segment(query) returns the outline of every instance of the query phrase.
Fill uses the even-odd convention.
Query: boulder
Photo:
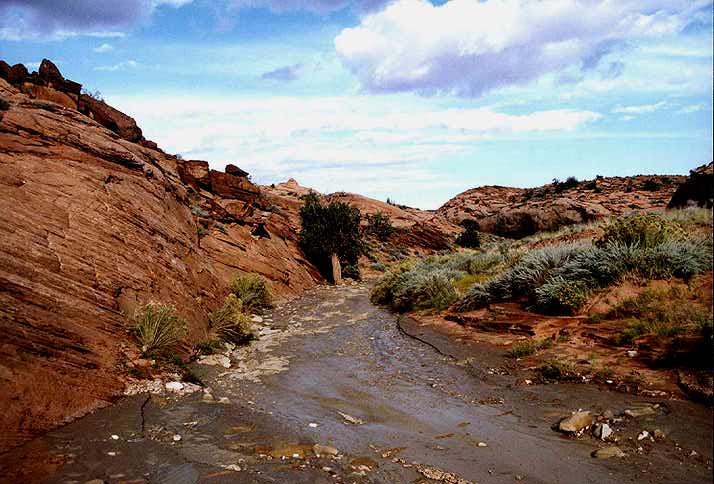
[[[0,78],[7,80],[9,80],[9,78],[11,67],[8,63],[2,60],[0,60]]]
[[[178,168],[181,181],[195,188],[207,189],[209,192],[211,188],[210,171],[208,161],[196,160],[179,160]]]
[[[225,172],[232,175],[242,177],[248,177],[249,173],[232,164],[228,164],[225,168]]]
[[[693,205],[700,207],[711,208],[714,206],[714,162],[707,165],[703,165],[694,170],[691,170],[688,178],[675,191],[668,205],[668,208],[681,208]]]
[[[22,64],[16,64],[9,69],[7,81],[11,84],[16,85],[20,85],[25,82],[29,75],[27,68]]]
[[[131,142],[140,142],[143,138],[142,132],[133,118],[115,109],[104,102],[87,95],[81,94],[79,105],[80,111],[91,117],[100,124],[114,132],[124,139]]]
[[[65,93],[45,86],[34,84],[27,82],[21,86],[21,91],[32,98],[52,102],[71,109],[77,109],[77,100]]]
[[[595,450],[591,455],[595,458],[604,459],[615,457],[621,458],[627,455],[618,447],[614,446],[610,446]]]
[[[211,192],[221,197],[231,199],[238,199],[246,201],[251,201],[257,198],[260,193],[260,189],[245,177],[238,176],[213,170],[210,170],[209,177],[210,175]]]
[[[38,73],[41,80],[50,86],[58,86],[62,85],[65,79],[60,72],[56,65],[47,59],[43,59],[40,65]]]
[[[578,411],[569,416],[564,419],[559,423],[558,427],[561,432],[570,433],[575,433],[593,424],[593,418],[589,411]]]

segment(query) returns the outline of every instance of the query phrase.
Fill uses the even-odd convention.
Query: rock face
[[[632,177],[600,177],[595,180],[579,182],[571,186],[563,183],[546,185],[538,188],[528,189],[494,186],[488,186],[471,189],[458,195],[439,208],[437,212],[452,222],[458,223],[467,218],[478,220],[482,231],[513,238],[519,238],[544,230],[555,230],[566,225],[589,222],[612,215],[617,215],[634,210],[665,208],[677,187],[686,179],[682,176],[641,175]]]
[[[689,176],[684,183],[679,186],[673,195],[668,205],[668,208],[680,208],[690,206],[695,206],[709,208],[714,207],[714,162],[707,165],[703,165],[694,170],[691,170]]]
[[[292,297],[321,280],[313,266],[304,260],[297,243],[294,207],[265,195],[244,177],[208,171],[205,163],[186,162],[134,142],[140,136],[108,129],[96,119],[58,103],[33,98],[20,88],[0,79],[0,96],[8,108],[0,112],[0,284],[0,329],[4,338],[0,350],[0,426],[3,430],[0,452],[67,419],[109,403],[124,390],[119,375],[126,359],[122,348],[128,338],[125,316],[138,304],[152,301],[172,303],[189,323],[189,343],[204,338],[208,313],[223,303],[229,278],[239,272],[256,272],[271,280],[278,297]],[[251,233],[259,226],[271,237],[256,237]],[[46,77],[54,80],[53,70],[46,70]]]

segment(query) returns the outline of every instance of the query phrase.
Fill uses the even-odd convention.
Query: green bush
[[[368,224],[366,230],[367,233],[373,235],[380,240],[385,241],[394,233],[394,228],[391,223],[390,216],[379,211],[371,215],[366,216]]]
[[[382,278],[377,282],[370,295],[370,300],[375,304],[391,306],[394,298],[394,287],[401,276],[412,269],[415,264],[411,261],[404,261],[404,262],[391,266]]]
[[[561,276],[554,276],[541,286],[536,289],[536,307],[542,311],[548,313],[573,315],[578,311],[588,299],[590,291],[587,285],[584,281],[567,281]]]
[[[610,244],[618,244],[643,247],[652,247],[665,242],[686,239],[686,234],[682,228],[676,221],[668,219],[658,214],[649,212],[638,212],[631,215],[619,217],[603,227],[604,234],[595,242],[595,246],[601,247]]]
[[[242,307],[249,311],[253,309],[272,307],[272,291],[269,282],[262,276],[255,274],[249,274],[247,275],[238,275],[234,276],[229,285],[231,292],[242,302]]]
[[[184,338],[187,333],[187,324],[185,320],[177,315],[174,305],[156,303],[152,302],[137,308],[130,323],[130,329],[144,353],[156,350],[163,350]]]
[[[642,184],[642,189],[646,191],[656,191],[660,189],[662,185],[657,180],[653,179],[648,179]]]
[[[361,216],[359,210],[355,207],[347,203],[334,201],[324,206],[317,194],[311,193],[302,197],[303,205],[300,210],[302,222],[302,227],[299,235],[301,247],[310,261],[314,263],[323,275],[328,278],[332,277],[331,255],[336,253],[343,268],[352,268],[350,276],[359,278],[358,257],[365,252],[360,227]]]
[[[242,312],[243,308],[242,301],[234,294],[229,294],[226,298],[223,305],[214,311],[209,316],[209,328],[211,335],[211,340],[218,340],[238,344],[242,344],[253,338],[251,331],[252,322],[249,317]]]
[[[558,178],[553,179],[553,185],[555,192],[560,192],[565,191],[569,189],[577,187],[579,183],[578,179],[576,177],[570,176],[566,180],[561,182]]]
[[[465,219],[460,223],[464,230],[457,238],[455,242],[458,246],[469,248],[479,248],[481,244],[480,227],[478,221],[471,219]]]
[[[514,342],[506,355],[513,358],[520,358],[534,354],[538,351],[552,347],[553,341],[548,338],[541,339],[543,340],[530,339]]]

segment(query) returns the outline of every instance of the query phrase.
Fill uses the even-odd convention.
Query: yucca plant
[[[178,342],[186,336],[187,330],[186,320],[177,315],[175,306],[168,304],[151,302],[137,308],[131,320],[130,329],[144,353],[163,349]]]
[[[229,294],[226,298],[223,305],[214,311],[209,316],[209,329],[211,334],[209,340],[218,340],[238,344],[242,344],[254,337],[251,331],[252,322],[248,316],[242,313],[243,305],[241,300],[234,294]]]

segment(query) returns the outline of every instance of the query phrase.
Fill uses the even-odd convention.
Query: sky
[[[584,180],[598,175],[681,174],[712,159],[712,1],[689,0],[125,0],[0,0],[0,59],[37,69],[42,58],[52,59],[64,74],[136,119],[144,134],[167,152],[207,161],[217,170],[231,162],[251,173],[253,180],[265,185],[293,178],[322,192],[349,191],[432,210],[463,190],[482,185],[535,186],[571,176]]]

